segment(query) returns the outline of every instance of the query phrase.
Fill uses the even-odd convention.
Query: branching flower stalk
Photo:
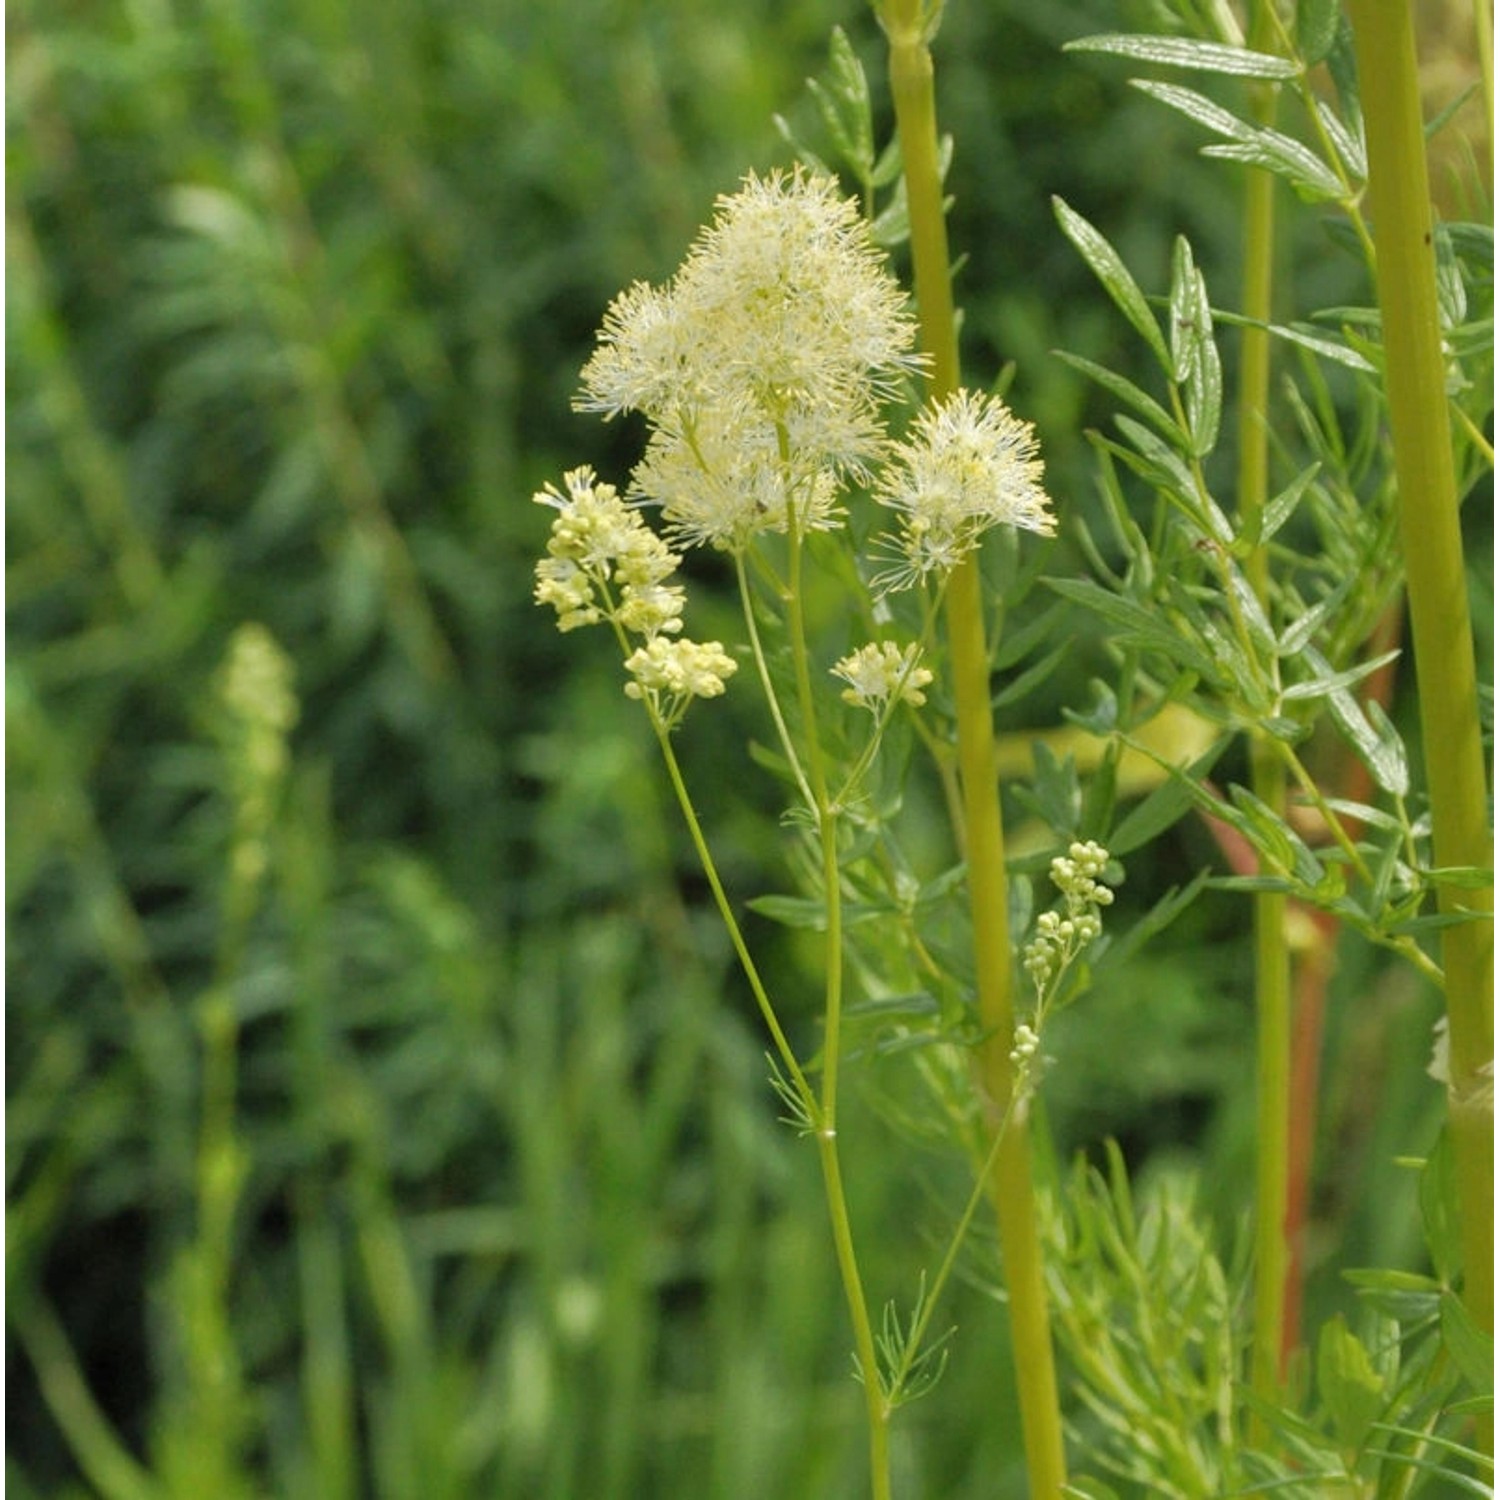
[[[667,287],[632,286],[613,302],[582,378],[581,407],[607,413],[639,409],[653,428],[628,499],[581,467],[534,497],[555,511],[546,556],[536,565],[536,601],[554,608],[562,631],[607,622],[623,657],[627,695],[643,703],[720,914],[775,1045],[774,1082],[798,1127],[817,1142],[837,1263],[850,1315],[867,1413],[872,1494],[890,1496],[888,1429],[893,1410],[932,1383],[942,1359],[920,1344],[973,1208],[967,1210],[934,1287],[904,1324],[891,1310],[877,1339],[862,1283],[839,1157],[838,1115],[845,995],[843,825],[896,711],[920,707],[934,673],[922,663],[940,608],[989,529],[1002,524],[1049,534],[1054,528],[1033,430],[997,399],[949,387],[917,416],[902,441],[890,440],[879,404],[928,361],[912,351],[918,331],[854,201],[841,198],[832,179],[800,173],[754,177],[726,199]],[[672,746],[672,735],[695,699],[718,697],[738,665],[719,643],[685,639],[677,546],[708,544],[732,556],[750,653],[799,803],[796,823],[811,842],[824,944],[823,1050],[816,1088],[797,1059],[741,935]],[[807,617],[804,554],[809,533],[838,526],[844,481],[857,478],[895,517],[865,572],[876,595],[919,586],[925,603],[917,641],[869,640],[831,666],[845,702],[872,715],[870,735],[851,765],[836,765],[826,745]],[[1006,1194],[1003,1163],[1024,1128],[1025,1099],[1006,1070],[988,1084],[994,1145],[979,1182]],[[982,716],[966,730],[959,749],[990,738],[986,657],[976,595],[977,641],[968,648],[977,677],[964,712]],[[1004,913],[1003,847],[995,843],[980,857],[981,941],[991,942],[985,914]],[[777,685],[756,615],[764,603],[791,661],[791,689]],[[971,849],[1000,836],[993,778],[988,805],[978,795]],[[1011,953],[1003,928],[986,962],[1008,968]],[[666,539],[641,519],[644,504],[660,507]],[[1006,1004],[982,1009],[984,1017],[1009,1016]],[[1026,1242],[1007,1254],[1025,1266]],[[999,1048],[1014,1040],[1007,1020]]]
[[[537,601],[555,605],[562,628],[609,619],[625,656],[628,694],[644,701],[698,855],[779,1055],[779,1086],[799,1125],[817,1142],[837,1263],[851,1320],[867,1415],[872,1494],[890,1497],[888,1430],[892,1405],[861,1279],[839,1157],[837,1125],[844,988],[840,807],[830,798],[805,615],[803,565],[806,536],[840,523],[839,488],[848,477],[866,479],[888,446],[879,406],[920,363],[902,292],[884,265],[856,205],[842,198],[831,180],[800,173],[747,178],[739,192],[725,198],[668,286],[631,286],[608,310],[597,349],[583,371],[580,407],[606,413],[640,410],[653,427],[645,456],[633,475],[633,500],[658,506],[674,543],[711,546],[733,557],[750,650],[777,734],[816,842],[824,931],[824,1047],[816,1090],[795,1057],[738,929],[672,748],[671,735],[693,697],[715,696],[737,664],[717,644],[681,640],[682,588],[666,581],[681,560],[612,489],[581,470],[567,477],[568,496],[548,491],[536,497],[560,510],[538,577]],[[792,661],[794,702],[780,702],[757,623],[752,576],[766,587]],[[904,692],[914,679],[915,660],[898,651]],[[776,564],[760,547],[775,537]]]
[[[989,679],[989,656],[977,553],[972,551],[955,565],[948,583],[945,612],[957,725],[964,844],[973,927],[980,1022],[987,1037],[979,1063],[996,1126],[1006,1117],[1017,1084],[1010,1052],[1015,1032],[1003,830],[996,770]],[[934,0],[880,0],[878,15],[889,42],[889,72],[908,197],[913,268],[923,349],[930,356],[929,391],[935,401],[949,396],[959,386],[959,364],[940,173],[932,58],[929,47],[942,7]],[[1028,1130],[1024,1113],[1018,1111],[1001,1135],[990,1176],[1002,1247],[1031,1495],[1054,1500],[1067,1480],[1051,1333],[1049,1327]]]
[[[1411,11],[1396,0],[1354,0],[1351,7],[1362,92],[1380,105],[1367,111],[1370,213],[1373,223],[1387,395],[1432,822],[1433,862],[1438,869],[1489,870],[1492,862],[1472,631],[1470,624],[1437,292],[1432,220]],[[1460,920],[1442,929],[1441,951],[1449,1031],[1449,1119],[1457,1171],[1467,1307],[1484,1332],[1493,1332],[1493,885],[1440,884],[1439,910]]]

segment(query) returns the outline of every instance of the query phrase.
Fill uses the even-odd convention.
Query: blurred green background
[[[579,462],[623,480],[641,432],[572,415],[568,400],[604,306],[622,285],[669,274],[719,191],[786,157],[772,114],[815,128],[803,85],[843,23],[883,94],[874,21],[848,1],[410,0],[354,7],[331,0],[20,0],[8,7],[7,1482],[14,1497],[858,1496],[864,1445],[813,1155],[777,1120],[757,1023],[606,643],[558,636],[529,593],[548,518],[529,495]],[[1086,514],[1093,484],[1080,431],[1108,412],[1048,350],[1128,364],[1128,336],[1053,223],[1048,197],[1060,193],[1109,233],[1147,286],[1164,285],[1171,236],[1188,234],[1223,302],[1234,300],[1235,176],[1196,159],[1191,129],[1130,94],[1121,69],[1060,54],[1064,39],[1140,21],[1144,7],[953,0],[938,51],[971,379],[1018,362],[1012,402],[1038,425],[1063,516]],[[1059,1041],[1049,1101],[1061,1154],[1115,1133],[1140,1168],[1196,1162],[1228,1244],[1249,1183],[1247,922],[1241,902],[1205,898]],[[1419,1070],[1436,1004],[1408,978],[1352,951],[1334,985],[1318,1252],[1404,1265],[1418,1252],[1393,1154],[1425,1148],[1439,1100]],[[899,1421],[897,1475],[904,1494],[1011,1495],[1020,1481],[1001,1308],[980,1276],[954,1295],[952,1363],[941,1389]],[[894,1150],[877,1113],[856,1107],[844,1132],[874,1297],[908,1299],[963,1181],[947,1158]],[[772,789],[741,791],[723,769],[761,729],[734,697],[681,736],[737,897],[784,886]],[[221,666],[246,622],[263,625],[290,662],[300,712],[270,804],[246,814],[242,735],[222,706]],[[1130,867],[1130,899],[1142,906],[1216,858],[1206,833],[1185,825]],[[1081,703],[1099,650],[1085,642],[1056,677],[1011,710],[1010,728],[1056,724],[1058,705]],[[1351,296],[1313,227],[1287,241],[1301,297]],[[812,995],[797,946],[757,925],[787,994]],[[250,815],[264,870],[236,863]],[[811,1005],[792,1016],[805,1050],[817,1045]]]

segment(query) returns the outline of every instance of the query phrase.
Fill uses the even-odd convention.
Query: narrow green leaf
[[[1317,332],[1297,325],[1260,325],[1221,311],[1216,314],[1221,322],[1238,326],[1264,326],[1272,336],[1306,349],[1330,361],[1364,373],[1377,373],[1376,365],[1360,352],[1346,343],[1341,343]]]
[[[1440,1326],[1444,1345],[1465,1379],[1477,1394],[1493,1395],[1494,1340],[1481,1329],[1457,1295],[1449,1289],[1441,1295]]]
[[[750,909],[780,924],[796,928],[820,931],[826,930],[827,914],[825,905],[821,900],[775,894],[753,898],[746,903]],[[880,908],[870,905],[845,902],[842,913],[845,926],[871,920],[883,914]]]
[[[1387,780],[1391,783],[1383,788],[1405,797],[1410,785],[1409,763],[1404,740],[1400,732],[1388,716],[1378,699],[1371,698],[1366,701],[1365,712],[1382,746],[1382,756],[1387,768]]]
[[[1415,1322],[1430,1316],[1436,1311],[1442,1286],[1440,1282],[1419,1274],[1381,1268],[1369,1269],[1360,1268],[1343,1271],[1343,1279],[1353,1286],[1360,1300],[1388,1316],[1406,1322]]]
[[[1164,370],[1170,371],[1171,360],[1160,329],[1144,295],[1117,253],[1100,232],[1058,196],[1052,199],[1055,214],[1064,233],[1074,245],[1131,325],[1150,347]]]
[[[1339,0],[1298,0],[1295,19],[1295,39],[1297,51],[1304,64],[1310,68],[1323,61],[1332,49],[1338,30],[1340,15]]]
[[[1298,474],[1287,486],[1268,501],[1263,511],[1259,513],[1260,526],[1259,533],[1252,544],[1264,543],[1272,539],[1293,515],[1310,485],[1319,472],[1321,464],[1314,462]]]
[[[1340,672],[1323,675],[1286,687],[1281,694],[1283,701],[1295,701],[1321,698],[1360,681],[1401,655],[1400,649],[1395,649]]]
[[[1236,566],[1228,565],[1225,570],[1225,578],[1242,620],[1253,642],[1269,657],[1277,652],[1277,639],[1259,599],[1242,572]]]
[[[1193,71],[1224,75],[1278,80],[1296,77],[1301,70],[1295,61],[1250,49],[1188,38],[1129,34],[1099,34],[1064,43],[1064,51],[1088,51],[1129,57],[1135,60]]]
[[[1175,375],[1185,388],[1189,430],[1194,454],[1200,457],[1212,451],[1217,439],[1223,396],[1222,368],[1213,335],[1213,317],[1204,280],[1194,263],[1190,243],[1180,235],[1174,246],[1170,329]]]
[[[1172,259],[1172,275],[1169,296],[1169,347],[1172,361],[1171,378],[1180,385],[1188,379],[1193,363],[1193,345],[1200,332],[1200,320],[1207,311],[1207,301],[1201,294],[1201,283],[1196,271],[1190,242],[1179,234],[1174,241]]]
[[[1258,128],[1197,91],[1179,85],[1144,79],[1133,79],[1132,86],[1217,134],[1233,141],[1250,141],[1258,132]]]
[[[1124,377],[1088,359],[1065,350],[1053,350],[1053,355],[1092,379],[1122,402],[1132,407],[1153,424],[1168,441],[1183,446],[1184,435],[1173,417],[1150,395]]]
[[[1390,814],[1369,805],[1346,799],[1330,797],[1325,800],[1330,808],[1344,817],[1367,826],[1387,832],[1404,834],[1405,828],[1401,821]]]
[[[1333,722],[1383,790],[1404,797],[1409,789],[1409,771],[1404,745],[1394,727],[1372,699],[1370,713],[1378,717],[1379,728],[1369,719],[1351,694],[1342,685],[1334,685],[1326,695],[1329,712]],[[1332,670],[1320,653],[1309,645],[1303,656],[1319,675],[1333,676]],[[1310,696],[1324,696],[1321,692]]]
[[[1419,1179],[1419,1200],[1425,1243],[1436,1274],[1445,1283],[1450,1283],[1458,1276],[1463,1260],[1462,1240],[1459,1221],[1458,1186],[1450,1137],[1445,1126],[1438,1134]]]
[[[1310,890],[1322,883],[1325,872],[1324,867],[1299,835],[1272,808],[1246,788],[1232,783],[1228,789],[1228,796],[1245,819],[1243,830],[1256,848]]]
[[[1196,520],[1218,541],[1228,544],[1232,539],[1232,528],[1216,506],[1204,518],[1202,502],[1193,474],[1181,458],[1148,429],[1121,413],[1116,418],[1116,424],[1129,439],[1148,464],[1145,476]]]
[[[772,118],[776,129],[798,160],[817,174],[828,177],[837,177],[836,173],[817,151],[805,141],[784,116],[775,113]]]
[[[1267,170],[1286,179],[1305,202],[1339,201],[1346,195],[1342,183],[1316,155],[1299,142],[1278,132],[1262,129],[1251,140],[1204,147],[1202,154],[1213,158],[1237,161]]]
[[[920,992],[857,1001],[845,1005],[843,1013],[848,1018],[888,1017],[929,1020],[940,1013],[939,1003],[931,994]]]
[[[1158,615],[1132,600],[1119,597],[1090,580],[1048,579],[1046,585],[1077,603],[1085,605],[1117,628],[1115,639],[1124,642],[1133,642],[1158,651],[1180,666],[1211,680],[1218,680],[1220,674],[1212,658],[1193,642],[1180,635]]]
[[[1368,164],[1363,140],[1348,129],[1335,109],[1325,101],[1318,100],[1315,107],[1319,119],[1348,175],[1356,184],[1364,182],[1368,175]]]
[[[871,185],[876,188],[884,188],[896,182],[901,176],[903,160],[899,135],[894,135],[876,162],[871,174]]]
[[[1494,883],[1493,871],[1485,867],[1436,867],[1423,871],[1424,878],[1435,884],[1458,889],[1489,889]]]

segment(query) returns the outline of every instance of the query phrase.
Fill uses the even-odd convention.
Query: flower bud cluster
[[[921,706],[926,700],[922,689],[933,681],[933,672],[919,665],[921,649],[914,644],[903,648],[890,641],[868,644],[837,662],[830,672],[850,685],[841,694],[844,701],[879,715],[893,695],[913,706]]]
[[[1109,862],[1109,853],[1095,842],[1073,842],[1066,855],[1053,858],[1049,875],[1064,898],[1064,911],[1048,910],[1037,918],[1034,938],[1024,947],[1023,962],[1041,1000],[1071,962],[1101,935],[1100,908],[1112,904],[1115,892],[1099,880]]]
[[[698,643],[677,637],[682,628],[684,588],[669,581],[681,560],[643,521],[638,510],[626,504],[611,485],[597,481],[591,468],[581,467],[564,475],[565,494],[548,485],[533,498],[555,510],[546,556],[536,564],[535,601],[554,607],[562,631],[602,622],[611,623],[622,637],[643,636],[644,644],[629,655],[625,664],[632,679],[625,691],[632,697],[647,700],[668,728],[680,720],[691,698],[718,696],[737,666],[718,642]]]

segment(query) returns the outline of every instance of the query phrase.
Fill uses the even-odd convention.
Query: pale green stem
[[[9,1315],[19,1340],[34,1366],[42,1396],[80,1469],[103,1500],[166,1500],[165,1492],[133,1456],[95,1400],[64,1328],[49,1304],[39,1293],[18,1291],[10,1300]]]
[[[835,1132],[825,1128],[816,1133],[838,1265],[855,1333],[856,1355],[866,1407],[872,1500],[892,1500],[888,1440],[890,1411],[881,1379],[873,1331],[863,1291],[843,1186]]]
[[[659,745],[669,777],[701,866],[708,881],[716,905],[744,974],[790,1081],[808,1113],[809,1122],[817,1124],[816,1097],[783,1030],[725,891],[671,743],[670,732],[648,703],[648,714]]]
[[[816,801],[801,764],[801,760],[787,726],[769,671],[754,614],[753,602],[743,554],[737,554],[735,562],[738,587],[752,655],[765,699],[775,727],[778,739],[808,811],[816,812]]]
[[[1411,8],[1402,0],[1353,0],[1351,7],[1362,93],[1380,107],[1368,109],[1369,205],[1373,221],[1389,415],[1430,806],[1434,865],[1490,868],[1492,861],[1473,643],[1469,614],[1437,297],[1431,213]],[[1450,1044],[1449,1120],[1453,1138],[1465,1259],[1464,1300],[1479,1326],[1490,1334],[1493,1320],[1493,888],[1469,890],[1443,885],[1437,893],[1441,912],[1471,916],[1442,930],[1441,940]]]
[[[1287,1277],[1294,1262],[1286,1232],[1290,1172],[1291,1010],[1291,966],[1286,931],[1287,899],[1281,892],[1259,892],[1253,896],[1256,1016],[1256,1162],[1254,1283],[1250,1388],[1267,1406],[1276,1404],[1285,1370]],[[1275,181],[1269,173],[1253,169],[1246,172],[1243,233],[1244,255],[1240,365],[1237,424],[1238,449],[1237,500],[1243,529],[1257,536],[1269,493],[1268,422],[1274,270]],[[1257,732],[1250,743],[1251,784],[1254,795],[1280,818],[1286,815],[1285,771],[1269,736]],[[1247,580],[1263,610],[1269,601],[1269,556],[1265,544],[1257,544],[1246,559]],[[1278,94],[1274,85],[1250,85],[1251,118],[1257,125],[1273,126]],[[1251,20],[1249,45],[1264,49],[1271,43],[1275,11],[1269,0],[1259,0]],[[1263,1419],[1253,1418],[1254,1441],[1267,1439]]]
[[[979,1205],[989,1193],[992,1173],[1002,1140],[1013,1125],[1019,1095],[1013,1095],[1005,1115],[996,1129],[964,1209],[952,1233],[945,1253],[930,1287],[926,1291],[920,1314],[908,1334],[901,1361],[892,1373],[890,1385],[894,1397],[898,1397],[922,1348],[928,1326],[952,1271]]]
[[[850,1311],[867,1411],[873,1500],[890,1500],[888,1441],[889,1411],[880,1375],[874,1336],[855,1256],[850,1218],[837,1154],[835,1098],[842,967],[841,902],[836,852],[836,826],[828,810],[823,768],[812,704],[800,599],[799,533],[793,506],[789,500],[789,536],[792,557],[787,592],[789,616],[810,755],[814,804],[818,817],[827,903],[828,977],[825,1053],[822,1099],[813,1090],[783,1030],[727,896],[671,742],[671,727],[648,696],[643,700],[676,797],[720,915],[809,1128],[816,1137],[840,1276]],[[623,657],[631,654],[632,644],[618,621],[618,609],[607,577],[594,578]]]
[[[1485,140],[1493,163],[1494,127],[1493,44],[1493,24],[1490,10],[1491,0],[1473,0],[1476,52],[1480,72],[1485,126]]]
[[[856,1353],[866,1405],[872,1494],[876,1500],[890,1500],[888,1434],[890,1411],[880,1373],[873,1329],[860,1275],[837,1148],[838,1085],[841,1044],[843,959],[841,878],[837,850],[837,815],[829,803],[826,772],[813,693],[803,605],[802,572],[802,530],[790,486],[786,502],[788,550],[787,593],[788,629],[806,752],[807,778],[813,797],[819,841],[825,909],[825,993],[823,1062],[817,1140],[838,1264],[855,1336]],[[778,424],[778,447],[784,468],[789,457],[787,432]]]
[[[996,765],[983,599],[977,554],[972,554],[953,571],[945,607],[956,714],[962,809],[980,1021],[986,1037],[978,1061],[999,1140],[989,1181],[996,1210],[1009,1299],[1012,1343],[1031,1496],[1055,1500],[1067,1479],[1028,1135],[1024,1117],[1000,1130],[1016,1087],[1009,1055],[1013,1038],[1012,974],[1003,832]],[[890,44],[889,69],[910,211],[912,261],[923,347],[931,359],[929,393],[938,399],[958,388],[959,363],[940,175],[932,61],[924,33],[926,20],[920,0],[883,0],[878,13]]]

